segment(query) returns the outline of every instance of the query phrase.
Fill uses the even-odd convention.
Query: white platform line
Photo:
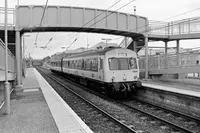
[[[37,70],[34,69],[36,77],[37,78],[44,96],[47,103],[54,119],[60,133],[69,132],[71,133],[79,131],[83,133],[93,133],[93,132],[78,116],[66,103],[55,91],[48,83],[40,74]]]
[[[35,89],[24,89],[23,92],[30,92],[39,91],[39,89],[37,88]]]

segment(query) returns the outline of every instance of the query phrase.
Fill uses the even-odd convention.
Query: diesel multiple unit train
[[[111,47],[112,48],[106,48],[101,50],[97,50],[89,51],[84,52],[65,57],[59,60],[51,60],[51,68],[50,68],[52,72],[57,72],[61,73],[70,78],[73,79],[82,84],[92,86],[93,89],[100,88],[102,92],[105,92],[110,94],[113,96],[121,98],[127,97],[128,95],[133,93],[135,89],[141,87],[141,83],[139,80],[139,71],[137,54],[134,51],[122,48],[116,47],[115,48]]]

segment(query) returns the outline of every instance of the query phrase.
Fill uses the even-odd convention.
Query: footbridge
[[[148,24],[148,18],[137,15],[129,14],[120,12],[98,9],[78,7],[56,6],[40,6],[28,5],[26,6],[18,6],[14,9],[9,9],[8,11],[9,17],[8,15],[9,20],[8,35],[8,47],[14,48],[11,50],[14,55],[16,55],[16,66],[17,80],[16,82],[19,87],[20,85],[21,76],[22,71],[21,69],[22,67],[20,62],[22,62],[22,49],[21,38],[25,32],[54,32],[59,31],[70,32],[74,31],[75,32],[82,32],[103,33],[107,34],[120,35],[130,37],[134,39],[140,37],[144,38],[147,34]],[[0,8],[0,37],[4,42],[4,18],[3,20],[5,12],[3,8]]]
[[[184,51],[183,52],[180,48],[180,40],[196,39],[200,39],[200,17],[193,17],[195,18],[190,18],[182,20],[170,22],[162,22],[150,21],[149,25],[148,34],[148,41],[162,41],[165,43],[165,47],[158,47],[160,48],[164,48],[164,54],[156,55],[152,55],[148,56],[150,53],[150,51],[147,44],[146,49],[148,50],[145,50],[146,57],[144,56],[139,57],[140,61],[140,66],[142,78],[143,77],[149,78],[147,77],[150,76],[153,78],[187,78],[192,76],[194,78],[200,78],[200,49],[192,49]],[[144,45],[144,38],[139,38],[135,40],[131,39],[133,38],[129,38],[123,40],[120,45],[129,49],[134,49],[132,50],[139,51]],[[177,45],[176,48],[176,52],[172,53],[168,53],[168,42],[170,41],[176,41]],[[146,72],[146,75],[144,76],[144,72]],[[125,42],[127,42],[126,44],[125,46]]]
[[[148,55],[148,41],[163,41],[165,44],[165,53],[167,54],[167,43],[170,41],[177,41],[177,52],[179,53],[180,44],[179,43],[180,40],[189,39],[200,39],[200,17],[186,19],[178,21],[170,22],[165,22],[161,23],[149,21],[146,17],[130,14],[106,10],[89,8],[78,7],[56,6],[47,6],[45,9],[45,6],[28,6],[18,6],[14,9],[8,9],[8,16],[9,19],[8,24],[8,46],[12,53],[16,55],[16,59],[17,85],[21,84],[20,83],[20,75],[22,67],[20,63],[22,59],[22,54],[21,38],[24,33],[29,32],[53,32],[57,31],[72,32],[70,31],[79,32],[84,32],[101,33],[117,35],[121,35],[127,37],[121,42],[120,46],[128,48],[133,50],[137,52],[145,46],[146,55],[145,60],[143,64],[145,71],[145,77],[147,78],[149,74],[152,75],[161,75],[168,72],[165,71],[173,71],[167,68],[167,55],[165,59],[161,58],[164,60],[165,67],[163,72],[159,69],[164,68],[158,66],[159,70],[155,71],[149,69],[153,67],[151,67]],[[4,42],[4,18],[4,9],[0,7],[0,37]],[[180,62],[180,56],[177,56],[177,62]]]

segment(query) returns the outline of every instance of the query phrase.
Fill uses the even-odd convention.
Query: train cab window
[[[109,61],[109,66],[110,70],[118,70],[119,69],[118,64],[118,59],[116,58],[110,58]]]
[[[124,58],[120,58],[119,61],[119,66],[120,70],[128,70],[129,69],[128,60],[129,59]]]
[[[130,57],[129,62],[130,69],[137,69],[137,65],[136,58],[131,58]]]

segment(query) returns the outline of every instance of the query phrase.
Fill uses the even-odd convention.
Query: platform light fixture
[[[24,68],[23,75],[25,78],[26,72],[25,68],[26,70],[26,65],[25,52],[25,39],[26,37],[30,37],[30,35],[23,35],[23,58],[25,59],[25,63],[23,63],[24,67],[23,65]]]

